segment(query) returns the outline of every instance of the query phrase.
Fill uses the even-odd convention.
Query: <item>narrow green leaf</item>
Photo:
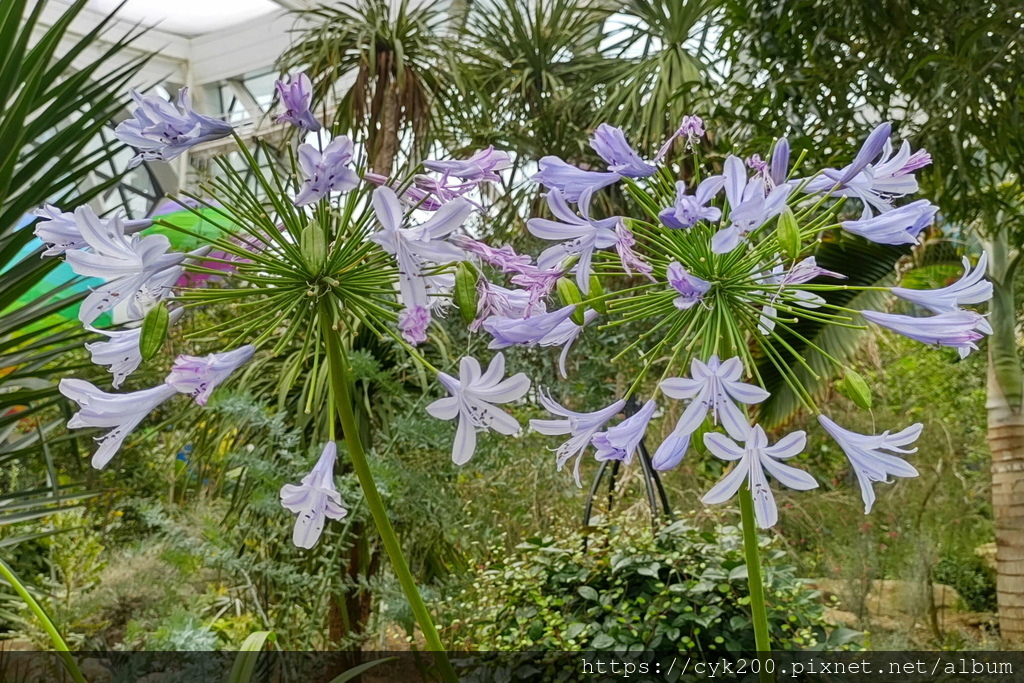
[[[150,310],[143,321],[140,339],[140,356],[147,361],[153,358],[159,351],[165,339],[169,326],[169,312],[165,302],[161,302],[158,306]]]
[[[368,662],[352,668],[331,680],[330,683],[346,683],[350,681],[369,670],[384,663],[397,660],[397,657],[389,657]]]
[[[801,240],[799,227],[795,215],[790,207],[787,206],[779,217],[776,233],[779,244],[782,251],[790,260],[795,259],[801,254]]]
[[[459,263],[456,273],[454,296],[454,300],[463,320],[467,325],[473,322],[477,313],[478,298],[477,285],[477,274],[471,265],[464,261]]]
[[[258,656],[267,641],[273,641],[277,638],[274,633],[269,631],[259,631],[249,635],[240,648],[227,683],[251,683],[253,674],[258,660]]]

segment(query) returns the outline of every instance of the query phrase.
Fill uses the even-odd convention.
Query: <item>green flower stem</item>
[[[435,652],[434,658],[446,683],[458,683],[458,677],[450,662],[425,604],[418,590],[377,487],[359,436],[349,391],[350,370],[345,352],[338,332],[333,329],[333,311],[326,299],[321,309],[321,325],[327,352],[327,363],[334,400],[353,467],[394,571],[409,602],[414,615],[424,635],[429,649]]]
[[[39,621],[53,643],[67,670],[76,683],[87,683],[63,639],[43,609],[9,568],[6,563],[0,560],[0,577],[10,584],[27,605]]]
[[[739,491],[739,498],[745,558],[748,572],[748,581],[756,648],[762,661],[759,676],[761,683],[773,683],[774,675],[765,670],[765,658],[770,656],[771,647],[760,562],[760,555],[752,496],[748,487],[745,483]]]

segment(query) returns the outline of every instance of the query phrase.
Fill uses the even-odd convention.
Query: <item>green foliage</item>
[[[964,606],[971,611],[980,612],[993,612],[997,609],[995,570],[988,566],[982,558],[974,557],[965,559],[944,557],[936,565],[933,570],[933,575],[936,581],[950,586],[956,590],[964,602]]]
[[[654,533],[614,529],[572,533],[558,538],[530,539],[507,558],[478,568],[470,588],[457,599],[465,620],[452,626],[452,634],[461,646],[482,650],[634,650],[723,652],[754,649],[742,540],[738,528],[723,525],[704,533],[680,520]],[[766,591],[773,642],[779,649],[832,647],[841,644],[829,640],[817,594],[796,577],[792,566],[780,564],[781,551],[767,551]]]

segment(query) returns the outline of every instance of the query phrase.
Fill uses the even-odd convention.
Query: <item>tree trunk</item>
[[[376,135],[373,154],[370,165],[373,172],[389,177],[392,173],[394,161],[398,151],[399,143],[399,129],[401,116],[398,87],[396,81],[392,80],[385,86],[387,90],[384,95],[381,117],[380,128]]]
[[[990,262],[989,274],[994,288],[989,319],[994,331],[989,340],[988,386],[986,409],[988,414],[988,440],[991,454],[992,498],[997,552],[997,597],[1001,635],[1007,641],[1024,642],[1024,414],[1021,409],[1024,386],[1016,338],[1014,281],[1017,259],[1009,253],[1009,240],[1005,230],[999,230],[986,246]]]

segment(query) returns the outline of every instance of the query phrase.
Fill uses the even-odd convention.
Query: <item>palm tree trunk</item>
[[[1008,641],[1024,642],[1024,414],[1021,409],[1024,398],[1024,385],[1016,339],[1014,284],[1017,257],[1009,255],[1009,240],[1005,230],[1000,230],[986,246],[990,261],[989,275],[995,289],[990,307],[990,320],[993,330],[989,343],[988,390],[986,407],[988,415],[988,441],[991,454],[992,500],[997,551],[997,597],[1001,636]]]
[[[391,175],[395,158],[397,154],[399,145],[399,131],[401,115],[398,88],[397,83],[390,79],[386,86],[381,114],[381,125],[375,140],[373,157],[370,165],[373,172],[386,176]]]

